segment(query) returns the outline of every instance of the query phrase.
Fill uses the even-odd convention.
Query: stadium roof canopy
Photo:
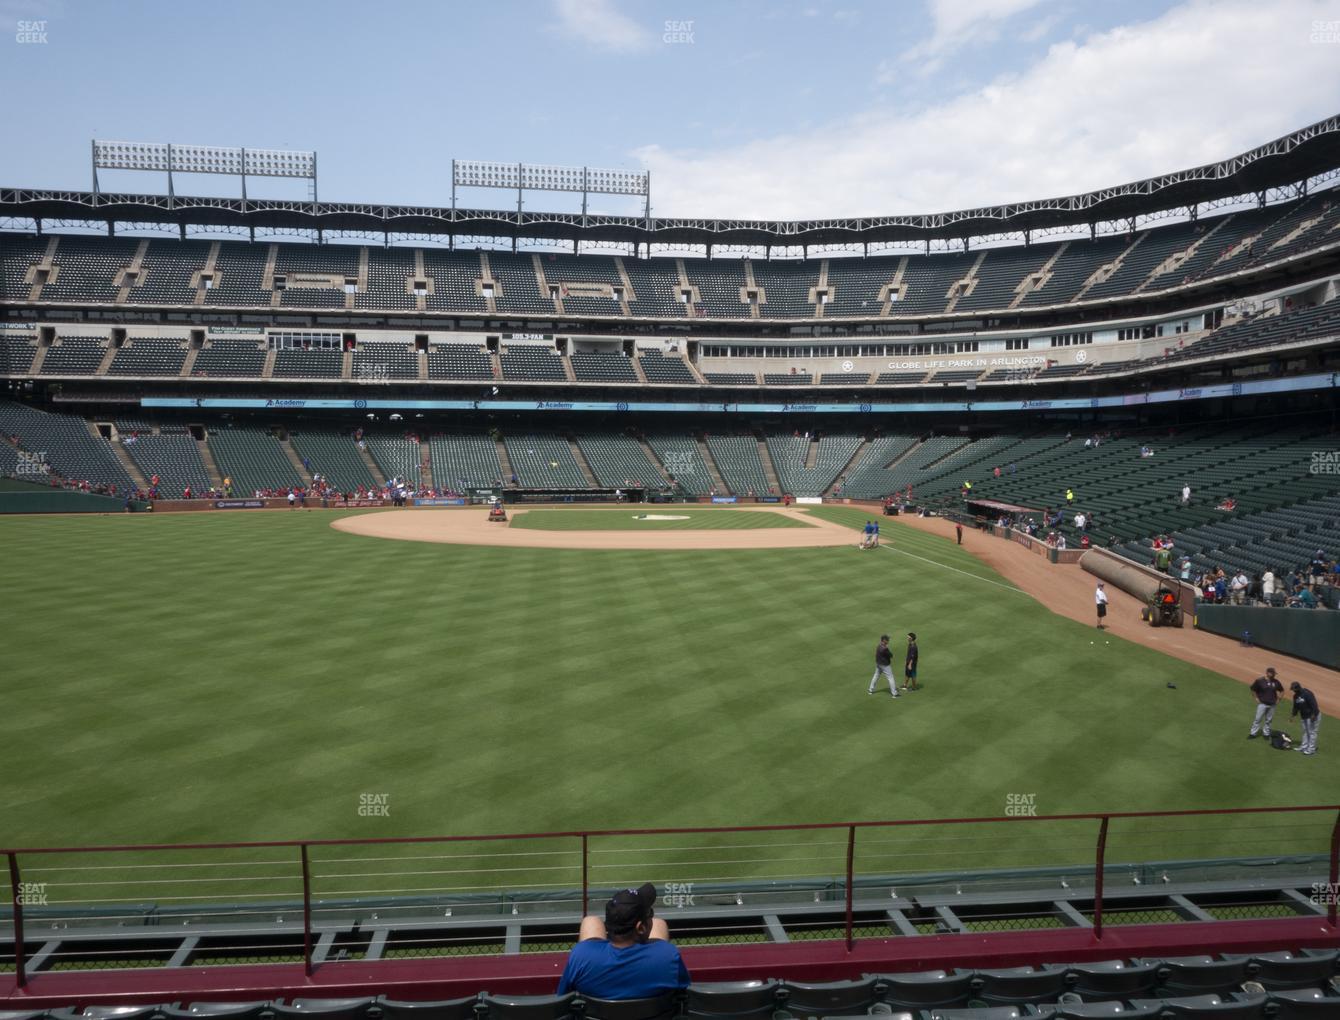
[[[320,230],[587,241],[787,246],[957,239],[1119,221],[1241,196],[1297,187],[1315,177],[1340,172],[1340,113],[1223,161],[1082,194],[940,213],[787,221],[593,215],[375,204],[83,192],[0,187],[0,216],[29,219],[160,224],[186,230],[191,227],[238,227],[269,230]]]

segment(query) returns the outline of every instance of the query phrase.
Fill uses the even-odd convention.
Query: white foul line
[[[1011,585],[992,580],[946,564],[910,553],[891,545],[881,544],[879,547],[937,566],[956,572],[983,582],[997,586],[1016,593],[1028,595],[1024,590]]]

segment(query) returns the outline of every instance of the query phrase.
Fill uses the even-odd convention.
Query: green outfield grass
[[[625,530],[724,530],[770,528],[804,528],[813,526],[799,519],[765,511],[648,505],[622,507],[618,509],[528,510],[516,512],[509,523],[512,527],[542,530],[580,531]],[[638,519],[645,515],[653,515],[684,518],[672,520],[654,520]]]
[[[331,530],[331,512],[0,519],[6,561],[0,846],[498,833],[625,827],[787,823],[1003,815],[1011,795],[1030,795],[1039,814],[1334,802],[1340,761],[1323,732],[1317,757],[1279,753],[1245,737],[1253,706],[1242,684],[1051,614],[949,541],[883,522],[896,548],[675,552],[514,549],[388,541]],[[1046,832],[1027,824],[935,833],[903,829],[863,843],[858,866],[867,871],[1091,861],[1093,824],[1069,823]],[[1325,850],[1332,819],[1282,823],[1249,818],[1231,826],[1114,823],[1108,854],[1113,860]],[[840,873],[844,837],[821,832],[807,837],[713,837],[702,844],[768,843],[772,848],[701,865],[693,878]],[[922,691],[896,700],[866,694],[878,634],[891,633],[898,656],[907,630],[920,634]],[[570,839],[495,876],[496,883],[568,884],[576,872]],[[635,879],[646,857],[598,858],[591,881]],[[359,814],[361,797],[386,795],[389,817]],[[865,512],[827,507],[816,514],[859,527]]]

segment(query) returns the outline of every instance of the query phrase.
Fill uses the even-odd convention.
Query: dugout
[[[577,488],[569,487],[547,488],[533,488],[517,487],[503,490],[502,497],[505,502],[511,504],[544,503],[572,504],[581,503],[639,503],[647,501],[648,490],[641,486],[610,488]]]

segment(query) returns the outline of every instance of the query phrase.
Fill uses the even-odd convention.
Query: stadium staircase
[[[147,491],[150,487],[150,482],[119,441],[113,441],[107,444],[118,461],[137,487]],[[91,438],[98,442],[104,442],[103,438],[98,432],[95,424],[90,421],[85,424]]]
[[[429,443],[425,441],[419,444],[420,466],[420,485],[432,489],[436,488],[432,467],[431,448]]]
[[[670,477],[661,459],[648,442],[644,436],[638,436],[637,443],[650,463],[654,466],[664,481],[667,488],[673,487]]]
[[[502,478],[505,484],[510,484],[511,480],[515,475],[515,471],[510,461],[506,447],[501,437],[495,437],[494,442],[500,467],[502,472]],[[495,373],[497,369],[497,354],[493,355],[495,363]]]
[[[491,295],[486,298],[487,311],[491,314],[496,314],[497,310],[496,301],[496,295],[501,287],[498,281],[493,277],[488,252],[480,250],[479,255],[480,261],[481,283],[491,285]],[[496,378],[502,378],[496,353],[493,358]]]
[[[209,292],[199,281],[201,276],[206,275],[217,280],[217,263],[221,248],[221,241],[212,241],[204,265],[195,278],[196,291],[192,300],[193,305],[203,305]]]
[[[625,265],[622,257],[616,255],[613,260],[623,287],[623,297],[621,303],[621,314],[625,317],[632,317],[631,302],[637,301],[637,295]]]
[[[51,279],[54,265],[53,260],[59,244],[59,237],[53,236],[49,240],[43,256],[34,268],[34,280]],[[42,282],[34,282],[30,287],[28,298],[30,302],[40,301],[43,287]]]
[[[382,472],[379,466],[366,448],[355,443],[355,447],[368,470],[379,487],[385,485],[387,481],[386,477]]]
[[[29,371],[31,375],[36,376],[41,373],[42,365],[50,348],[39,344],[34,351]]]
[[[194,370],[194,366],[199,354],[201,348],[197,347],[189,346],[183,361],[182,366],[178,374],[178,378],[189,378],[192,374]]]
[[[601,486],[580,446],[572,436],[568,434],[565,438],[571,451],[572,457],[586,482],[587,486],[593,489]]]
[[[532,253],[531,257],[533,270],[535,274],[538,291],[540,295],[551,295],[547,278],[540,257],[539,253]],[[560,290],[557,294],[553,294],[549,299],[553,301],[555,314],[562,316],[566,314],[563,304]]]
[[[119,304],[126,304],[135,283],[140,277],[144,258],[150,245],[147,238],[141,241],[125,271],[121,275],[121,280],[114,303]]]
[[[1047,261],[1034,273],[1024,278],[1018,285],[1015,290],[1013,299],[1008,304],[1009,309],[1017,308],[1032,292],[1041,288],[1050,280],[1055,266],[1070,245],[1070,241],[1065,241],[1056,250]]]
[[[814,290],[810,295],[810,299],[814,306],[814,318],[822,318],[826,304],[817,300],[817,291],[829,291],[828,283],[829,259],[821,259],[818,276]]]
[[[900,258],[893,276],[883,289],[881,296],[881,308],[880,315],[884,317],[890,316],[894,302],[893,295],[902,292],[902,284],[909,261],[908,255]]]
[[[427,280],[427,276],[423,251],[421,248],[414,248],[415,269],[415,278],[418,280]],[[421,294],[415,296],[415,310],[421,312],[425,311],[427,307],[427,297]]]
[[[353,352],[350,350],[345,350],[342,354],[341,362],[340,379],[345,380],[352,379],[353,375],[352,367],[353,361]]]
[[[765,477],[769,487],[768,491],[781,495],[783,490],[777,472],[766,443],[763,439],[755,437],[757,445],[759,457],[762,464]]]
[[[294,468],[302,482],[305,486],[309,486],[313,483],[311,474],[303,465],[302,458],[292,443],[291,437],[278,441],[281,449]]]
[[[698,435],[695,439],[700,457],[707,468],[715,491],[721,494],[728,494],[733,491],[725,484],[722,474],[708,445],[702,436]]]
[[[202,438],[195,441],[198,453],[203,464],[211,486],[217,492],[223,492],[223,477],[220,472],[211,450],[206,440]]]
[[[272,378],[274,368],[278,353],[277,349],[269,349],[266,353],[265,363],[261,373],[261,378],[268,379]]]
[[[964,277],[952,284],[945,310],[946,313],[953,313],[960,299],[971,294],[975,288],[978,281],[977,272],[988,254],[988,250],[982,250]]]
[[[1189,247],[1174,253],[1153,269],[1147,277],[1131,293],[1139,293],[1160,277],[1175,272],[1177,268],[1189,262],[1199,250],[1208,244],[1215,236],[1233,217],[1227,216],[1219,218],[1212,229],[1202,235]]]
[[[872,442],[867,438],[862,440],[849,460],[844,464],[823,494],[827,496],[836,494],[837,487],[841,485],[845,486],[845,481],[850,471],[867,455]]]
[[[112,362],[115,358],[119,350],[113,343],[108,342],[106,351],[100,364],[93,374],[96,376],[105,376]]]
[[[282,292],[273,289],[274,281],[279,250],[279,245],[275,243],[268,244],[267,259],[260,287],[261,291],[270,291],[269,303],[271,308],[280,308],[282,301]]]
[[[1123,264],[1149,235],[1148,230],[1142,233],[1113,260],[1099,267],[1090,276],[1071,300],[1075,302],[1082,301],[1089,290],[1099,284],[1104,282],[1120,271]]]

